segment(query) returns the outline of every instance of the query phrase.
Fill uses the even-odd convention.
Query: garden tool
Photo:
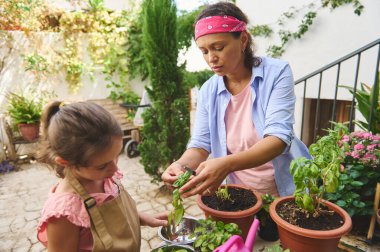
[[[254,219],[247,236],[245,243],[244,244],[243,239],[241,236],[235,235],[231,236],[225,243],[214,250],[214,252],[252,252],[256,235],[257,230],[259,225],[259,221],[258,219]]]

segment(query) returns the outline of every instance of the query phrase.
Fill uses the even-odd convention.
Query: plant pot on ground
[[[230,199],[222,199],[216,195],[216,193],[210,196],[198,196],[197,200],[197,204],[205,214],[206,218],[210,216],[214,220],[226,223],[236,223],[242,232],[242,237],[245,239],[247,235],[254,218],[254,216],[260,209],[262,205],[261,195],[250,188],[246,186],[234,184],[228,184],[227,188]],[[220,187],[225,189],[225,184]]]
[[[277,224],[274,222],[269,213],[269,207],[270,205],[275,199],[276,198],[269,194],[265,194],[261,196],[263,204],[261,209],[257,214],[257,218],[258,218],[260,222],[258,234],[261,239],[268,241],[275,241],[279,239]]]
[[[270,205],[270,214],[273,220],[277,223],[279,234],[283,247],[289,249],[293,252],[331,252],[335,252],[340,238],[351,230],[352,226],[352,222],[348,213],[338,206],[330,202],[323,200],[324,192],[333,193],[339,185],[339,179],[341,164],[345,154],[338,144],[342,135],[346,133],[342,124],[336,124],[333,130],[329,130],[328,135],[321,138],[308,148],[313,159],[309,159],[302,157],[292,161],[290,167],[290,171],[293,176],[296,189],[294,195],[277,199]]]
[[[284,248],[288,248],[293,252],[301,252],[305,251],[310,252],[335,252],[341,237],[349,232],[352,226],[350,216],[343,209],[332,203],[327,201],[320,201],[325,206],[324,211],[332,211],[333,215],[322,215],[316,218],[312,216],[306,217],[307,214],[299,214],[297,205],[293,196],[277,198],[270,206],[270,211],[272,219],[277,223],[280,238]],[[294,225],[283,219],[284,215],[292,217],[286,219],[293,218],[294,213],[297,213],[294,221],[300,224]],[[318,230],[307,227],[299,227],[303,224],[313,226],[321,226],[321,228],[331,228],[331,230]],[[333,228],[335,223],[338,228]]]

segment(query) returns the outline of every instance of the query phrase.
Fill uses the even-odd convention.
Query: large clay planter
[[[19,123],[21,124],[17,124],[19,131],[21,135],[25,140],[30,141],[37,139],[39,135],[39,123],[28,124],[24,123]]]
[[[261,195],[257,192],[253,191],[253,189],[249,187],[241,185],[235,184],[229,184],[228,187],[242,188],[253,192],[257,200],[256,204],[250,208],[242,211],[237,212],[233,212],[221,211],[213,209],[204,204],[202,200],[202,196],[200,194],[197,199],[197,203],[200,209],[205,213],[205,217],[208,218],[210,215],[214,221],[221,221],[225,223],[236,223],[242,231],[242,235],[241,236],[245,239],[247,235],[251,225],[254,219],[254,215],[260,210],[262,206],[262,202]]]
[[[291,224],[282,219],[277,213],[276,210],[277,205],[287,201],[294,201],[294,196],[289,196],[287,197],[282,197],[275,200],[270,206],[269,211],[272,218],[277,224],[281,242],[284,249],[289,249],[293,252],[336,252],[340,238],[351,230],[352,226],[352,222],[348,213],[338,206],[328,201],[322,201],[327,207],[340,215],[345,223],[337,229],[325,231],[305,229]]]

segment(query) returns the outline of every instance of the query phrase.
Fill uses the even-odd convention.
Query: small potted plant
[[[259,211],[262,205],[261,195],[245,185],[229,184],[227,185],[221,185],[217,191],[217,192],[210,196],[203,196],[199,195],[197,199],[197,203],[204,213],[206,218],[210,216],[213,220],[220,221],[224,223],[236,223],[242,231],[242,237],[245,239],[252,223],[254,219],[254,215]]]
[[[275,200],[275,197],[269,194],[263,194],[262,197],[261,195],[263,204],[261,209],[257,214],[257,218],[258,218],[260,222],[258,234],[261,239],[268,241],[275,241],[279,239],[278,230],[276,223],[274,222],[270,216],[269,211],[269,207],[271,203]]]
[[[22,137],[27,141],[31,141],[38,138],[39,132],[39,124],[41,116],[43,106],[48,96],[48,93],[43,91],[38,93],[36,91],[34,94],[26,92],[22,93],[10,92],[6,94],[6,98],[8,103],[7,108],[7,112],[10,118],[13,125],[17,125],[19,131]]]
[[[328,201],[324,200],[324,194],[334,192],[339,185],[339,176],[344,154],[338,143],[345,132],[341,124],[336,124],[333,130],[329,130],[328,135],[321,138],[308,148],[313,159],[309,159],[302,157],[293,160],[290,166],[290,171],[293,176],[296,188],[294,196],[282,197],[275,200],[270,206],[270,214],[273,220],[277,223],[279,234],[283,247],[292,251],[325,252],[335,252],[340,238],[351,230],[352,224],[351,219],[347,212],[338,206]]]

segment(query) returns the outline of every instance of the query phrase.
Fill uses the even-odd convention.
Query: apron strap
[[[109,234],[106,228],[98,208],[96,205],[96,200],[87,193],[83,187],[79,182],[71,173],[72,172],[68,172],[66,175],[68,179],[68,181],[74,189],[81,197],[90,216],[95,228],[94,228],[97,233],[99,238],[102,242],[105,248],[108,249],[112,247],[113,245],[113,240]]]

